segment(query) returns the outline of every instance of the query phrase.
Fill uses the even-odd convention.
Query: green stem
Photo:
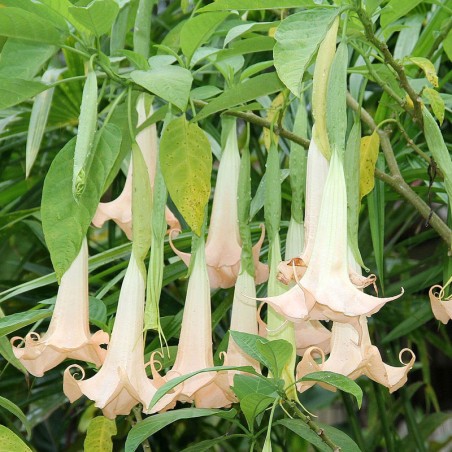
[[[140,409],[141,408],[135,407],[133,410],[134,415],[136,419],[137,423],[142,421],[143,420],[142,417]],[[150,444],[147,438],[141,444],[142,447],[144,452],[152,452]]]
[[[402,388],[401,392],[402,396],[403,405],[405,413],[405,417],[409,434],[412,436],[416,444],[416,450],[419,452],[426,452],[424,441],[420,435],[419,430],[419,426],[416,421],[414,411],[410,401],[408,397],[408,393],[406,388]]]
[[[350,424],[353,434],[355,440],[361,450],[366,450],[366,445],[362,434],[362,430],[359,421],[353,402],[351,398],[347,393],[341,392],[341,396],[345,406]]]
[[[394,440],[387,418],[388,414],[385,406],[385,402],[383,396],[382,390],[379,384],[372,382],[372,384],[376,398],[378,411],[382,426],[383,432],[385,438],[386,448],[388,452],[395,452]]]

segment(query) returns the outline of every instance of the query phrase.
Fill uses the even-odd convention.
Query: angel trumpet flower
[[[237,202],[240,159],[237,141],[236,126],[234,122],[228,135],[219,166],[206,247],[206,259],[209,278],[211,288],[228,288],[234,286],[240,269],[241,243],[239,231]],[[253,247],[253,254],[255,269],[255,277],[256,285],[265,282],[268,278],[268,266],[259,262],[259,253],[266,233],[263,227],[260,239]],[[173,251],[189,266],[191,254],[178,251],[170,241]]]
[[[112,419],[119,415],[127,415],[136,404],[141,403],[146,408],[157,390],[146,374],[144,363],[143,323],[145,290],[145,281],[133,253],[132,253],[120,293],[116,317],[110,343],[103,366],[96,375],[83,381],[85,373],[80,366],[71,366],[64,372],[63,389],[66,396],[72,402],[84,395],[95,402],[96,407],[101,408],[105,416]],[[73,369],[81,371],[82,378],[78,380],[70,373]]]
[[[188,286],[176,360],[171,370],[162,378],[155,369],[153,356],[151,360],[151,367],[154,381],[159,386],[176,377],[208,368],[213,366],[210,294],[209,282],[206,267],[204,239],[200,238],[198,242]],[[229,406],[235,400],[232,392],[229,387],[227,372],[207,372],[197,374],[178,385],[173,393],[169,393],[151,409],[151,412],[164,411],[173,407],[177,401],[186,402],[194,402],[197,408],[217,408]]]
[[[347,224],[347,202],[345,181],[342,163],[337,153],[333,153],[322,199],[317,231],[311,257],[305,274],[292,289],[279,296],[262,299],[268,303],[279,313],[291,321],[298,322],[305,319],[330,320],[346,323],[353,322],[357,329],[361,328],[357,318],[362,315],[368,316],[380,310],[384,304],[401,296],[403,291],[398,295],[386,298],[380,298],[368,295],[359,290],[350,279],[348,268]]]
[[[11,339],[14,354],[31,374],[39,377],[68,358],[90,362],[99,367],[104,360],[106,352],[100,345],[109,343],[108,334],[102,331],[98,331],[94,334],[90,335],[89,324],[88,261],[88,248],[86,238],[82,244],[81,250],[69,268],[63,276],[59,287],[52,317],[47,332],[41,337],[38,333],[30,332],[25,338],[15,337]],[[24,342],[24,346],[20,347],[13,345],[19,340]]]
[[[443,324],[447,324],[450,319],[452,319],[452,295],[448,297],[444,298],[445,292],[446,287],[452,282],[452,276],[448,281],[443,287],[439,285],[432,286],[429,292],[429,296],[432,310],[435,318],[442,322]],[[437,288],[440,291],[436,291]]]
[[[132,241],[132,176],[133,178],[132,162],[130,162],[129,168],[125,184],[122,192],[115,200],[105,203],[99,203],[98,207],[92,222],[94,226],[101,227],[107,221],[111,219],[115,221],[119,227],[123,230],[127,237]],[[152,124],[137,134],[136,139],[138,145],[141,151],[147,166],[151,185],[153,187],[155,176],[158,147],[158,141],[156,125]],[[138,121],[137,125],[139,126],[151,116],[153,112],[152,107],[146,108],[145,96],[141,96],[137,103]],[[171,211],[166,207],[165,215],[167,223],[171,229],[180,229],[179,222]]]
[[[395,367],[383,363],[380,353],[377,347],[371,344],[366,317],[362,315],[359,320],[362,332],[361,340],[358,332],[351,324],[334,322],[332,328],[331,353],[326,362],[323,351],[315,347],[308,348],[297,368],[297,379],[316,371],[330,371],[344,375],[352,379],[365,375],[374,381],[387,387],[391,393],[403,386],[407,380],[407,375],[413,366],[415,355],[410,349],[403,349],[398,356],[403,367]],[[308,382],[300,382],[297,386],[300,393],[315,384]],[[317,363],[313,357],[313,353],[322,355],[322,363]],[[409,362],[403,363],[402,356],[405,352],[411,355]],[[332,387],[321,384],[328,389]]]

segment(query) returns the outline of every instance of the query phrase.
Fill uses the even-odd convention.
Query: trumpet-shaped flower
[[[105,203],[99,203],[99,204],[92,222],[96,227],[101,227],[107,221],[111,219],[115,221],[131,241],[132,237],[132,189],[133,165],[130,163],[126,181],[122,192],[115,200]],[[136,140],[147,166],[151,185],[153,187],[155,177],[156,165],[158,150],[158,141],[156,125],[152,124],[137,134]],[[137,105],[138,119],[138,127],[153,114],[152,106],[147,110],[145,103],[145,99],[143,96],[139,98]],[[177,219],[167,206],[166,208],[165,215],[167,223],[171,229],[180,229],[180,225]]]
[[[63,276],[59,287],[52,317],[47,332],[41,336],[37,333],[31,332],[23,339],[17,336],[11,339],[14,354],[31,374],[39,377],[68,358],[90,362],[99,367],[104,360],[106,352],[100,344],[108,344],[109,339],[107,332],[99,331],[91,335],[89,327],[88,258],[88,248],[86,238],[82,244],[81,250],[69,268]],[[19,340],[24,342],[23,346],[18,347],[14,345]]]
[[[295,323],[304,319],[331,320],[346,323],[352,322],[359,331],[360,325],[357,319],[362,315],[369,316],[379,310],[384,304],[401,296],[403,292],[397,296],[385,298],[379,298],[365,294],[354,285],[350,279],[348,267],[347,224],[347,203],[345,181],[342,163],[338,155],[334,153],[330,163],[330,167],[321,202],[321,206],[314,246],[312,252],[306,272],[294,287],[281,296],[262,299],[267,302],[279,313]]]
[[[206,259],[210,284],[211,288],[228,288],[234,286],[240,269],[241,243],[239,231],[237,202],[240,161],[236,132],[235,122],[228,135],[219,166],[206,247]],[[255,280],[257,284],[265,282],[268,278],[268,266],[259,262],[259,256],[265,233],[263,226],[260,239],[253,248],[253,254],[255,269]],[[174,251],[184,262],[188,267],[190,260],[191,254],[181,252],[170,242]]]
[[[243,332],[256,335],[258,334],[258,326],[256,318],[256,292],[254,278],[245,270],[240,272],[235,286],[230,327],[230,330],[235,331]],[[260,372],[260,367],[258,362],[247,355],[242,349],[238,347],[230,335],[227,352],[224,361],[225,366],[253,366],[257,372]],[[228,371],[230,385],[233,385],[233,377],[236,371]]]
[[[134,406],[141,402],[146,408],[157,390],[146,374],[144,363],[143,323],[145,290],[145,281],[133,253],[132,253],[120,293],[116,317],[110,343],[103,366],[96,375],[84,381],[84,370],[79,366],[70,366],[64,373],[63,391],[72,403],[83,395],[94,401],[96,406],[102,409],[104,415],[112,419],[119,415],[127,415]],[[81,379],[77,379],[70,372],[74,369],[80,370],[82,375]]]
[[[154,380],[159,387],[165,382],[182,375],[214,366],[213,357],[212,340],[210,294],[209,282],[206,267],[204,239],[199,239],[191,274],[189,279],[177,355],[173,366],[164,377],[159,376],[155,368],[153,359],[151,359],[151,366]],[[207,372],[198,374],[179,384],[173,393],[169,393],[153,407],[151,407],[151,412],[164,411],[174,406],[176,401],[187,402],[194,402],[197,408],[218,408],[228,406],[235,400],[234,396],[229,386],[228,376],[226,372]]]
[[[398,356],[403,367],[396,367],[388,365],[383,362],[378,348],[371,344],[366,316],[361,316],[359,320],[362,332],[361,339],[358,332],[351,324],[334,322],[332,327],[331,352],[329,357],[325,362],[325,355],[321,349],[314,347],[308,349],[297,367],[297,379],[315,371],[329,371],[341,374],[353,379],[365,375],[374,381],[387,387],[391,393],[403,386],[407,380],[407,374],[413,366],[415,355],[410,349],[403,349]],[[311,387],[314,383],[308,382],[299,382],[297,386],[301,392]],[[402,362],[402,356],[405,352],[410,354],[410,359],[408,363]],[[323,360],[320,364],[315,361],[313,354],[320,354]],[[321,385],[329,389],[335,389],[327,385]]]
[[[429,295],[432,310],[435,318],[442,322],[443,324],[447,324],[450,319],[452,319],[452,296],[444,298],[444,291],[447,286],[452,282],[452,277],[444,286],[436,285],[430,288]]]

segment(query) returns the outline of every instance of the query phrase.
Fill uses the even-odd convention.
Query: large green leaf
[[[64,41],[64,35],[61,31],[54,27],[53,23],[37,15],[21,9],[13,7],[0,7],[0,35],[10,37],[28,40],[35,42],[58,45]]]
[[[313,0],[248,0],[246,1],[242,0],[216,0],[216,1],[198,10],[199,12],[231,10],[255,10],[278,9],[309,7],[315,6]]]
[[[207,137],[197,124],[190,124],[183,115],[170,122],[166,128],[160,143],[160,159],[161,168],[169,194],[178,209],[188,224],[196,234],[200,235],[204,217],[205,207],[209,199],[211,186],[212,156],[210,144]]]
[[[230,13],[226,12],[213,12],[192,17],[186,21],[182,27],[180,35],[181,48],[189,63],[193,55],[197,48],[206,42],[215,31],[218,26],[223,22]]]
[[[1,450],[5,451],[5,452],[9,451],[20,452],[32,452],[31,450],[16,434],[6,427],[0,424],[0,444]]]
[[[216,98],[203,108],[193,120],[200,120],[212,114],[253,100],[259,97],[268,95],[282,90],[284,86],[279,79],[276,72],[259,75],[232,87]]]
[[[232,388],[234,392],[241,401],[247,394],[256,393],[262,394],[266,396],[270,396],[274,398],[277,396],[277,391],[281,388],[280,384],[284,381],[272,378],[267,378],[260,376],[256,376],[240,374],[236,374],[233,381],[234,383]]]
[[[255,418],[263,411],[275,402],[275,397],[271,397],[264,394],[256,393],[251,393],[244,396],[240,401],[240,406],[243,413],[247,421],[249,429],[253,432],[253,426]]]
[[[228,419],[232,419],[236,414],[236,410],[234,409],[227,411],[216,409],[185,408],[169,412],[159,414],[149,417],[142,421],[137,423],[129,432],[125,445],[125,452],[132,452],[136,450],[143,441],[168,425],[182,419],[190,419],[208,416],[219,416]]]
[[[37,310],[31,310],[23,312],[16,313],[8,315],[0,319],[0,337],[11,333],[31,324],[43,319],[47,318],[51,316],[52,312],[51,310],[43,309]]]
[[[328,30],[338,13],[338,9],[333,8],[329,9],[317,8],[319,9],[307,10],[291,15],[281,23],[277,30],[275,37],[277,42],[274,48],[274,61],[276,70],[280,78],[284,83],[292,92],[295,96],[300,96],[302,79],[305,71],[319,47]]]
[[[422,2],[422,0],[390,0],[382,10],[381,12],[380,21],[382,27],[393,24],[395,21],[404,16]]]
[[[78,253],[102,194],[105,182],[120,150],[121,138],[121,132],[116,126],[109,124],[97,133],[97,146],[94,152],[93,160],[86,178],[86,186],[76,201],[72,193],[72,173],[75,144],[74,138],[58,153],[51,166],[44,182],[42,201],[42,218],[43,230],[58,281],[74,260]]]
[[[113,449],[112,435],[113,437],[117,432],[115,421],[102,416],[97,416],[91,420],[87,431],[87,435],[84,442],[84,452],[111,452]]]
[[[361,407],[362,401],[363,393],[359,385],[352,380],[348,378],[343,375],[332,372],[326,371],[321,371],[315,372],[306,375],[297,381],[315,381],[325,383],[350,394],[354,396],[358,403],[358,407]]]
[[[350,438],[347,434],[340,430],[327,424],[317,423],[318,426],[324,430],[324,431],[332,441],[332,442],[340,447],[342,451],[353,452],[361,452],[361,450],[351,437]]]
[[[90,2],[86,7],[78,6],[71,6],[67,9],[77,23],[81,24],[97,36],[100,36],[109,32],[119,11],[119,5],[113,0],[97,0]]]
[[[293,349],[292,345],[284,339],[278,339],[263,343],[260,341],[257,342],[257,349],[262,356],[264,360],[263,364],[266,365],[271,372],[275,377],[279,378],[292,355]]]
[[[314,432],[306,423],[299,419],[282,419],[284,420],[277,421],[274,425],[282,425],[292,431],[299,436],[311,444],[313,444],[316,448],[322,452],[330,452],[331,448],[321,439],[319,435]]]
[[[29,422],[26,416],[20,408],[15,404],[9,400],[5,398],[0,396],[0,406],[15,416],[22,422],[26,429],[29,436],[31,436],[31,430]]]
[[[33,97],[48,88],[45,84],[39,82],[19,79],[20,78],[11,78],[0,75],[0,110],[2,110],[11,107]]]
[[[187,105],[193,79],[190,71],[184,68],[177,66],[168,65],[145,71],[134,71],[130,74],[133,81],[144,88],[179,108],[180,110],[185,111]]]

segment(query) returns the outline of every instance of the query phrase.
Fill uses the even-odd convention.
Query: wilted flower
[[[235,122],[228,135],[219,166],[206,247],[206,259],[209,279],[211,288],[228,288],[234,285],[240,270],[241,243],[239,231],[237,201],[240,159],[237,141],[236,127]],[[265,231],[263,227],[260,239],[253,248],[253,254],[255,269],[255,280],[257,284],[265,282],[268,278],[268,269],[267,265],[260,263],[259,258],[260,251],[265,235]],[[189,266],[191,254],[178,251],[170,241],[173,251]]]
[[[114,418],[118,415],[127,415],[136,404],[142,403],[143,407],[147,407],[156,391],[152,381],[147,377],[144,364],[143,322],[145,293],[145,281],[133,253],[132,253],[120,293],[115,322],[109,347],[102,367],[97,374],[87,380],[83,380],[85,374],[83,369],[77,365],[72,366],[65,370],[63,388],[64,392],[71,402],[76,400],[83,395],[94,401],[96,406],[102,409],[104,415],[109,418]],[[80,370],[82,377],[77,380],[70,372],[75,369]]]
[[[391,393],[403,386],[407,380],[407,375],[413,366],[415,355],[410,349],[405,348],[400,352],[399,357],[402,367],[396,367],[388,365],[383,362],[378,348],[371,344],[366,316],[361,316],[359,320],[362,332],[361,339],[358,332],[351,324],[334,322],[332,328],[331,351],[329,358],[325,361],[324,351],[316,347],[312,347],[307,350],[297,368],[297,379],[315,371],[329,371],[341,374],[353,379],[365,375],[374,381],[387,387]],[[297,384],[299,391],[304,391],[316,383],[303,381]],[[402,356],[405,352],[410,354],[410,359],[408,363],[402,362]],[[322,362],[318,364],[312,355],[322,355]],[[333,389],[329,386],[321,384],[328,389]]]
[[[159,376],[155,367],[154,359],[151,357],[151,366],[154,380],[158,386],[176,377],[207,368],[213,367],[212,335],[211,322],[210,289],[206,265],[204,240],[199,238],[191,274],[189,279],[181,329],[177,354],[175,362],[171,370],[163,377]],[[219,408],[231,405],[235,398],[229,386],[228,376],[226,372],[205,372],[193,376],[176,387],[174,392],[168,394],[153,407],[149,407],[151,412],[164,411],[173,407],[177,401],[186,402],[194,402],[197,408]]]
[[[133,166],[131,161],[126,180],[122,193],[114,200],[106,203],[99,203],[99,204],[92,222],[96,227],[101,227],[108,220],[113,219],[124,232],[131,241],[132,239],[132,186]],[[152,124],[137,134],[136,140],[147,166],[151,185],[153,187],[155,177],[156,165],[158,150],[158,141],[156,124]],[[139,126],[147,120],[153,113],[152,106],[146,107],[145,97],[141,95],[137,103],[138,121],[137,126]],[[180,225],[173,213],[166,207],[165,214],[167,223],[171,229],[179,229]]]
[[[432,287],[429,292],[429,296],[433,313],[436,319],[440,320],[443,324],[447,324],[452,317],[452,294],[448,297],[444,298],[444,292],[447,286],[452,282],[452,277],[444,286],[436,285]]]
[[[102,331],[98,331],[92,336],[89,329],[88,259],[88,248],[86,238],[82,244],[81,250],[69,268],[63,276],[59,287],[52,317],[47,332],[41,337],[37,332],[31,332],[23,339],[19,337],[12,337],[11,342],[15,355],[30,373],[38,377],[42,376],[45,372],[61,363],[64,359],[68,358],[90,362],[99,367],[104,360],[106,352],[100,345],[109,343],[108,334]],[[24,342],[23,346],[13,345],[19,340]]]

